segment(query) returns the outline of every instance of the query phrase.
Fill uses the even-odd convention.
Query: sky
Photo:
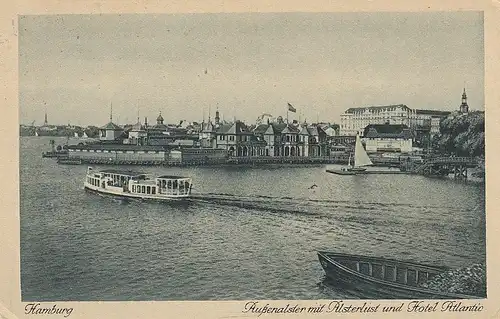
[[[166,123],[177,123],[181,120],[198,121],[214,116],[217,108],[225,120],[237,119],[252,123],[263,113],[286,117],[287,102],[297,109],[297,114],[289,113],[290,119],[339,123],[340,116],[347,108],[377,105],[403,104],[416,109],[455,110],[460,106],[462,90],[466,87],[470,110],[484,110],[484,54],[483,13],[467,12],[401,13],[270,13],[79,15],[36,15],[19,17],[19,83],[20,123],[41,125],[47,111],[49,124],[103,125],[109,121],[111,103],[113,107],[113,121],[118,124],[135,123],[139,114],[141,121],[148,116],[148,122],[153,124],[160,111]]]

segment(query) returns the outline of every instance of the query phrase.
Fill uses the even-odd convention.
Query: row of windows
[[[135,153],[142,154],[146,154],[150,153],[154,154],[158,154],[161,152],[159,151],[121,151],[103,150],[75,150],[71,149],[68,151],[75,151],[90,152],[94,152],[101,153],[99,152],[106,153],[122,153],[137,154]]]
[[[387,140],[396,141],[408,141],[411,139],[395,138],[368,138],[368,140],[372,140],[383,141]]]
[[[133,185],[132,187],[132,191],[133,193],[152,194],[156,194],[156,187],[152,186],[138,185]]]
[[[226,135],[219,135],[219,140],[237,141],[249,141],[251,140],[251,136],[249,135],[228,135],[226,139]]]
[[[192,149],[188,151],[185,150],[184,152],[187,154],[212,154],[214,153],[214,149],[208,149],[210,150],[202,149]],[[217,151],[219,150],[215,151],[220,153],[222,151]]]
[[[100,184],[99,180],[91,177],[87,177],[87,183],[88,183],[94,186],[99,186],[99,182]]]

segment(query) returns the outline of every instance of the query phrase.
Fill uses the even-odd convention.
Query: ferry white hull
[[[123,187],[117,187],[108,185],[104,188],[85,182],[83,187],[87,190],[106,195],[124,198],[143,200],[176,201],[185,199],[189,197],[189,194],[178,195],[160,194],[142,194],[132,193],[123,190]]]

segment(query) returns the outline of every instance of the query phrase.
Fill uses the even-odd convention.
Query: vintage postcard
[[[369,1],[346,7],[320,2],[280,5],[276,2],[235,3],[136,3],[129,6],[115,2],[19,4],[3,13],[1,43],[6,58],[2,72],[5,76],[3,177],[2,280],[0,318],[278,318],[353,316],[499,317],[496,236],[498,221],[495,211],[495,143],[498,100],[495,84],[498,79],[498,8],[489,2],[375,4]]]

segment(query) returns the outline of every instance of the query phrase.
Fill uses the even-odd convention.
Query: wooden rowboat
[[[328,278],[338,283],[349,286],[361,291],[366,295],[374,296],[377,299],[477,299],[482,297],[450,293],[428,289],[421,286],[436,276],[449,270],[449,268],[440,266],[433,266],[389,259],[320,251],[318,254],[319,260]]]

